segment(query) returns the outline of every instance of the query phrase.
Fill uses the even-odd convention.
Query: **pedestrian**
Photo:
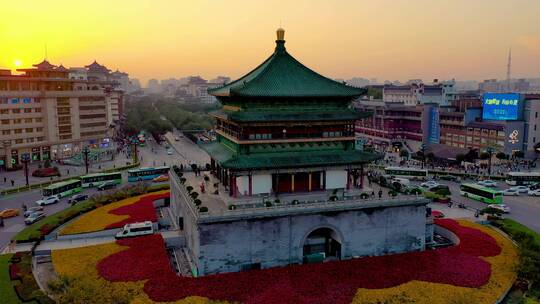
[[[379,199],[383,198],[382,197],[383,192],[381,188],[378,193]]]
[[[67,171],[67,175],[71,174],[70,173],[68,168]]]
[[[14,182],[15,184],[14,180],[11,180],[11,186],[14,187]]]
[[[27,211],[27,207],[23,202],[22,207],[23,211]]]
[[[7,181],[7,178],[5,176],[4,178],[4,183],[8,182]]]

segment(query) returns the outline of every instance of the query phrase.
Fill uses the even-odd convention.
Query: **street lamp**
[[[137,152],[138,141],[134,139],[133,139],[131,143],[132,145],[133,161],[134,164],[137,163],[138,159],[138,150]]]
[[[421,146],[422,156],[423,161],[422,162],[422,169],[424,169],[426,157],[425,158],[425,153],[427,146],[427,145],[423,143]]]
[[[84,160],[86,172],[87,175],[88,173],[88,169],[89,165],[88,160],[88,155],[90,152],[88,146],[84,146],[82,150],[82,152],[84,156]]]
[[[30,160],[30,155],[29,153],[25,153],[21,155],[21,160],[24,164],[25,175],[26,181],[26,186],[29,186],[28,168],[28,163]]]
[[[493,147],[488,147],[486,150],[489,155],[488,164],[488,177],[489,179],[491,175],[492,159],[492,155],[494,152],[494,151]]]

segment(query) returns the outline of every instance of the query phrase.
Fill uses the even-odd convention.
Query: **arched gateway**
[[[302,249],[302,263],[319,262],[326,260],[338,260],[342,258],[343,247],[342,249],[343,239],[336,229],[327,227],[320,227],[309,232],[303,240]]]

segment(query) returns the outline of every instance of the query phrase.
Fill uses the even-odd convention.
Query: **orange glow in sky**
[[[95,60],[113,70],[117,68],[145,81],[149,78],[162,78],[196,75],[212,78],[218,75],[238,77],[263,61],[274,49],[275,31],[281,23],[286,32],[287,48],[297,59],[317,71],[332,78],[375,77],[381,80],[406,80],[411,78],[468,79],[505,78],[508,49],[512,47],[512,73],[514,77],[540,77],[540,71],[540,0],[462,0],[444,1],[422,0],[301,0],[289,1],[267,0],[152,0],[96,0],[92,1],[54,0],[27,0],[2,2],[0,25],[0,68],[16,68],[17,62],[26,67],[43,59],[47,44],[49,61],[67,66],[84,66]]]

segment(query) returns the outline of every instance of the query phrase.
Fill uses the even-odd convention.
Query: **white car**
[[[527,193],[529,190],[529,188],[525,186],[516,186],[509,188],[517,191],[520,193]]]
[[[422,187],[427,188],[431,188],[439,185],[440,184],[434,181],[426,181],[428,182],[424,182],[419,185]]]
[[[506,189],[502,191],[503,195],[508,196],[519,196],[520,194],[520,193],[517,189],[509,188],[507,189]]]
[[[503,211],[505,213],[509,213],[510,211],[510,207],[506,206],[508,205],[502,204],[494,204],[490,205],[490,208],[497,209]]]
[[[537,190],[529,190],[528,193],[529,196],[540,196],[540,189],[535,189]]]
[[[168,155],[172,155],[173,154],[173,150],[171,149],[167,149],[167,153]]]
[[[479,181],[477,184],[487,187],[497,187],[497,183],[495,181],[489,180],[482,180],[484,181]]]
[[[57,195],[53,195],[51,196],[42,198],[42,199],[35,202],[38,206],[40,206],[52,204],[58,203],[60,200],[58,196]]]

